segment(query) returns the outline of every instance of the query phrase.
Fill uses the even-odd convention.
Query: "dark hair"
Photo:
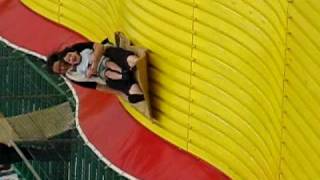
[[[53,67],[54,63],[60,60],[61,59],[59,53],[57,52],[55,52],[51,54],[47,57],[47,68],[48,72],[53,73],[54,73],[53,71]]]
[[[54,63],[58,61],[62,61],[63,63],[63,59],[68,52],[72,52],[73,50],[72,48],[68,47],[59,52],[54,52],[50,54],[47,58],[47,68],[48,72],[53,73],[54,73],[53,71],[53,67]]]

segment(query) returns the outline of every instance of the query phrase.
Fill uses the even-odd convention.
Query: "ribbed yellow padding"
[[[283,156],[280,167],[282,174],[281,179],[320,179],[320,133],[319,129],[320,125],[320,75],[320,42],[320,5],[318,0],[299,0],[289,3],[288,14],[288,19],[287,54],[285,71],[286,77],[284,83],[285,88],[283,118],[282,122],[283,130],[281,151]]]
[[[106,36],[111,36],[115,30],[122,30],[136,43],[150,49],[149,73],[153,112],[157,123],[152,123],[128,104],[123,102],[128,111],[140,122],[152,131],[174,144],[217,167],[234,179],[316,179],[320,177],[320,167],[317,163],[320,159],[320,134],[318,128],[320,117],[317,111],[320,107],[320,78],[316,75],[320,74],[320,46],[318,42],[320,38],[320,6],[317,0],[278,0],[263,1],[251,0],[99,0],[92,1],[84,0],[21,0],[28,6],[37,12],[82,34],[94,41],[100,41]]]

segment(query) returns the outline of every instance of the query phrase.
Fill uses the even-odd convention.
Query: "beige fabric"
[[[26,114],[8,118],[3,118],[5,117],[0,118],[0,142],[7,143],[9,140],[18,141],[46,140],[51,137],[59,134],[73,127],[74,119],[73,114],[70,106],[68,102],[49,108],[42,110]]]
[[[7,120],[1,113],[0,116],[0,143],[9,144],[9,141],[12,140],[19,140],[19,137],[18,136],[14,131],[10,125],[7,121]]]

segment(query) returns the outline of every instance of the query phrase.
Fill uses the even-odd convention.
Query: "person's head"
[[[81,57],[80,56],[77,52],[69,48],[67,48],[60,52],[55,52],[48,56],[47,61],[48,70],[51,72],[58,74],[65,74],[69,68],[73,65],[79,64],[80,62]]]
[[[81,59],[80,55],[75,51],[69,51],[71,52],[67,52],[63,58],[64,61],[72,65],[75,65],[80,63],[80,59]]]
[[[67,71],[71,66],[71,65],[67,63],[63,60],[63,55],[62,57],[60,53],[53,53],[47,57],[47,63],[48,71],[52,73],[61,74],[65,74]]]

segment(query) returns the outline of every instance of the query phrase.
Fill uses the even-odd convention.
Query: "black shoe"
[[[106,39],[105,39],[100,43],[104,45],[107,44],[112,44],[107,37]]]
[[[128,97],[129,102],[135,104],[133,103],[137,103],[140,102],[144,100],[144,95],[142,94],[129,94]]]
[[[131,68],[131,71],[135,72],[137,69],[137,67],[135,66]]]

